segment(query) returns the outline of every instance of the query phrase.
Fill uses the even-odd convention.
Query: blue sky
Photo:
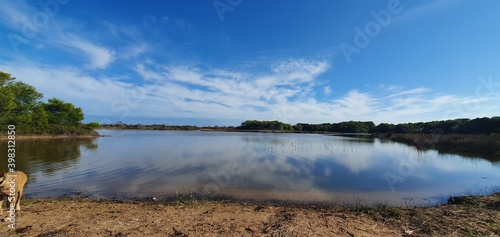
[[[155,123],[213,125],[238,125],[246,119],[277,120],[294,124],[299,122],[316,123],[356,120],[394,123],[499,116],[500,106],[500,2],[491,0],[483,1],[346,1],[180,0],[139,2],[133,1],[22,0],[0,2],[0,69],[34,86],[48,98],[57,97],[81,107],[86,115],[86,121],[140,123]]]

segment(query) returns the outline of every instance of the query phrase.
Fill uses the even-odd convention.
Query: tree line
[[[14,125],[17,127],[16,132],[19,134],[34,134],[38,135],[49,134],[53,135],[60,134],[75,135],[90,134],[94,134],[91,126],[83,126],[82,121],[84,118],[84,114],[81,108],[75,107],[72,103],[68,103],[56,98],[51,98],[46,102],[42,101],[43,94],[37,91],[33,86],[18,80],[10,74],[5,72],[0,72],[0,125]]]
[[[465,118],[449,120],[425,122],[392,124],[390,123],[381,123],[376,125],[371,121],[349,121],[337,123],[325,123],[317,124],[299,123],[292,125],[277,121],[269,121],[247,120],[235,129],[246,130],[269,130],[284,131],[307,132],[330,132],[353,133],[391,133],[414,134],[431,134],[435,133],[446,134],[500,134],[500,116],[490,118],[486,117],[482,118],[470,119]]]
[[[191,125],[177,125],[155,124],[148,125],[140,124],[126,124],[120,121],[114,124],[101,124],[100,123],[99,128],[103,129],[118,130],[128,129],[135,130],[180,130],[185,131],[200,130],[201,128],[197,126]]]

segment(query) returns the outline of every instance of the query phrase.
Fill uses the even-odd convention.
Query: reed
[[[488,135],[476,135],[454,134],[446,134],[442,135],[436,134],[379,134],[378,137],[384,139],[389,139],[393,141],[415,146],[419,149],[425,150],[426,149],[436,149],[440,151],[445,151],[461,153],[477,154],[490,156],[495,160],[500,161],[500,135],[496,134]]]

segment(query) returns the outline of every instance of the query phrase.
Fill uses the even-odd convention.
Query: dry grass
[[[387,139],[415,146],[419,149],[435,149],[446,152],[455,153],[465,153],[482,155],[489,159],[496,161],[500,161],[500,135],[471,135],[449,134],[445,135],[433,134],[384,134],[378,136],[381,138]]]
[[[196,203],[174,201],[166,202],[136,202],[96,201],[83,198],[31,199],[23,199],[23,209],[17,221],[17,230],[9,230],[6,224],[0,225],[0,236],[173,236],[351,236],[498,236],[500,232],[500,193],[487,196],[475,197],[451,197],[448,204],[434,207],[391,207],[382,203],[372,206],[366,206],[361,203],[351,206],[278,205],[270,204],[255,204],[215,201],[191,201]]]

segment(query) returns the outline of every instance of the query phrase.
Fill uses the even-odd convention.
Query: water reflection
[[[41,172],[43,175],[52,176],[63,169],[77,165],[79,163],[81,155],[81,146],[88,150],[98,150],[98,145],[92,139],[88,138],[82,139],[67,138],[63,139],[32,139],[16,140],[16,153],[15,151],[16,157],[15,168],[24,172],[28,175],[28,182],[27,187],[32,183],[36,183],[37,172]],[[0,143],[0,153],[3,158],[2,160],[2,164],[7,164],[7,141],[3,140]],[[2,165],[0,168],[1,172],[7,172],[7,165]]]
[[[35,141],[18,148],[24,152],[21,163],[36,179],[30,181],[30,188],[26,190],[27,195],[40,196],[61,195],[70,191],[76,191],[99,196],[144,197],[173,195],[177,192],[215,193],[239,198],[293,200],[298,201],[326,201],[349,202],[356,198],[368,201],[385,201],[397,203],[407,199],[436,201],[433,197],[459,193],[476,186],[491,187],[500,183],[499,166],[485,160],[465,158],[459,155],[444,155],[432,150],[420,151],[406,145],[369,138],[339,137],[309,134],[226,133],[191,131],[99,131],[112,137],[100,137],[94,141],[54,140]],[[399,175],[401,180],[393,185],[393,192],[388,184],[386,173]]]

